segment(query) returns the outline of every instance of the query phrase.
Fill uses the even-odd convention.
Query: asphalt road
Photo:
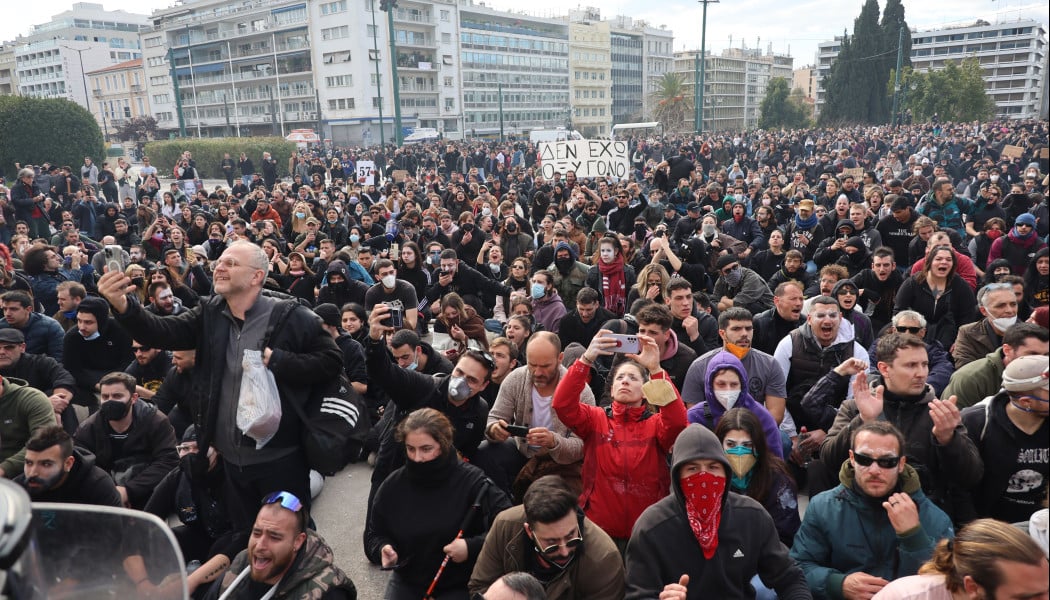
[[[336,564],[355,582],[360,600],[382,600],[388,574],[369,562],[364,554],[362,538],[372,469],[364,461],[350,465],[335,476],[327,478],[322,493],[314,500],[313,517],[318,531],[333,550]]]

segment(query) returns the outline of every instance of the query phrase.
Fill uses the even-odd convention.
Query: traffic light
[[[397,0],[379,0],[379,6],[380,10],[386,12],[397,7]]]

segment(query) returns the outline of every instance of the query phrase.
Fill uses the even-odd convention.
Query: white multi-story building
[[[981,64],[987,93],[992,97],[996,105],[996,118],[1037,118],[1046,107],[1047,63],[1047,44],[1046,27],[1038,21],[1026,19],[992,24],[981,20],[971,24],[912,32],[911,60],[913,69],[922,72],[942,69],[948,60],[957,64],[970,57],[977,57]],[[824,81],[840,50],[841,38],[818,45],[818,74],[817,111],[825,101]]]
[[[391,60],[397,61],[402,128],[432,127],[456,138],[462,129],[457,58],[458,28],[455,4],[440,1],[402,0],[393,13],[396,56],[391,57],[388,16],[374,0],[357,3],[347,0],[246,0],[233,6],[224,0],[200,0],[153,13],[153,26],[143,34],[144,59],[151,104],[162,130],[178,130],[180,109],[175,100],[176,87],[181,101],[181,115],[188,135],[213,136],[236,135],[285,135],[293,129],[310,128],[337,144],[371,144],[394,139],[394,101]],[[174,60],[176,82],[172,82],[170,60]]]
[[[572,125],[586,137],[607,136],[611,131],[613,112],[613,86],[610,31],[610,22],[601,20],[598,8],[569,11],[569,44],[570,98],[573,114]]]
[[[758,49],[727,48],[718,56],[707,54],[705,62],[703,131],[745,130],[757,127],[761,116],[760,107],[769,80],[775,77],[782,77],[790,81],[792,77],[793,58],[789,55],[777,54],[771,52],[763,53]],[[680,75],[691,98],[693,93],[698,51],[675,52],[675,69]],[[689,128],[693,127],[694,116],[691,109],[686,120]]]
[[[537,128],[564,126],[570,119],[569,33],[567,21],[503,12],[461,0],[458,8],[459,24],[459,66],[462,82],[464,132],[469,136],[498,135],[500,128],[500,95],[501,89],[505,135],[518,134]]]
[[[207,136],[240,135],[281,135],[295,128],[316,128],[318,118],[307,4],[306,0],[251,0],[237,4],[216,0],[202,0],[154,12],[152,29],[142,33],[144,61],[151,105],[161,130],[174,131],[179,129],[181,117],[188,135]]]
[[[102,42],[87,42],[58,39],[51,39],[22,44],[15,48],[15,60],[19,95],[43,98],[66,98],[94,112],[90,99],[86,73],[113,64],[109,46]]]
[[[115,64],[142,57],[138,31],[149,24],[149,17],[143,14],[132,13],[121,10],[105,10],[102,4],[87,2],[72,3],[71,9],[55,15],[49,22],[33,26],[29,33],[16,39],[15,44],[28,44],[56,39],[106,44],[110,50],[110,63]]]
[[[81,2],[72,4],[71,9],[55,15],[49,22],[33,26],[27,35],[5,44],[13,49],[14,69],[9,75],[0,70],[0,94],[14,93],[37,97],[65,97],[96,113],[89,96],[85,73],[141,57],[139,30],[149,22],[147,16],[119,10],[105,10],[102,4]]]

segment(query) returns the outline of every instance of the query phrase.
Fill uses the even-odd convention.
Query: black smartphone
[[[507,425],[506,428],[511,435],[515,437],[526,437],[529,431],[529,427],[518,425]]]

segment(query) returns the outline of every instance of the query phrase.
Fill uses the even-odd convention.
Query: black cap
[[[738,263],[740,260],[738,257],[732,254],[727,254],[720,257],[719,258],[716,264],[718,269],[722,269],[729,265],[734,263]]]
[[[24,335],[17,329],[9,327],[8,328],[0,329],[0,342],[11,344],[21,344],[25,343]]]
[[[697,202],[691,202],[686,207],[687,211],[692,212],[699,212],[700,210],[700,204]]]
[[[341,317],[339,309],[334,303],[322,303],[313,308],[313,310],[321,319],[324,324],[331,327],[339,327],[341,323]]]

